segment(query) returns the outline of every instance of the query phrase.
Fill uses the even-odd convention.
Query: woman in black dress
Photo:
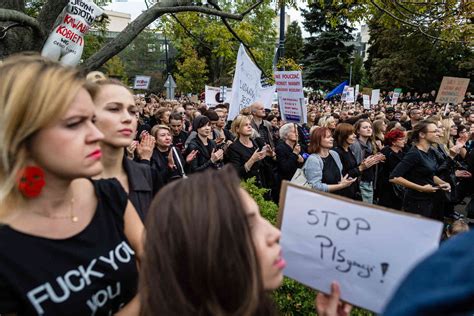
[[[385,135],[384,139],[386,146],[380,151],[385,155],[386,159],[385,164],[380,164],[377,177],[377,195],[379,199],[378,202],[379,205],[399,210],[401,209],[404,190],[396,186],[389,181],[391,173],[404,157],[404,153],[403,149],[406,143],[406,132],[402,131],[398,129],[394,129]]]
[[[438,167],[436,155],[432,147],[439,139],[439,131],[437,125],[427,120],[417,123],[413,128],[411,137],[414,144],[401,161],[390,174],[390,182],[404,186],[406,190],[401,208],[405,211],[433,218],[433,205],[434,195],[438,190],[451,191],[450,184],[442,180],[435,175]]]

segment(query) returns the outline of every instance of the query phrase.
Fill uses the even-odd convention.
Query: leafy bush
[[[285,277],[282,285],[277,290],[273,292],[273,299],[281,315],[317,315],[314,306],[314,300],[316,295],[315,291],[295,281]],[[252,178],[245,181],[242,181],[241,186],[251,195],[258,205],[260,210],[261,215],[274,225],[276,225],[278,216],[278,206],[273,202],[264,199],[264,195],[267,191],[267,189],[258,187],[255,183],[255,178]],[[366,310],[358,308],[354,308],[350,315],[357,316],[370,316],[374,314]]]

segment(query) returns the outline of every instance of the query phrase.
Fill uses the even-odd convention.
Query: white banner
[[[400,93],[398,92],[393,92],[391,101],[391,105],[396,105],[398,103],[398,99],[400,95]]]
[[[151,77],[149,76],[136,75],[134,83],[134,88],[132,89],[140,89],[145,90],[149,88],[150,80],[151,82]]]
[[[267,109],[271,109],[275,92],[276,88],[276,87],[274,84],[273,86],[265,87],[266,88],[261,88],[259,92],[259,98],[256,100],[263,103],[265,108]]]
[[[222,92],[221,88],[219,87],[214,87],[205,85],[205,102],[208,106],[212,106],[216,105],[220,103],[230,103],[231,98],[232,90],[231,88],[226,88],[225,98],[224,101],[220,102],[219,101],[220,96]]]
[[[353,103],[355,102],[354,93],[354,87],[347,87],[346,91],[345,92],[346,94],[345,99],[346,103]]]
[[[261,87],[261,70],[255,65],[247,54],[243,45],[241,44],[237,55],[236,68],[233,80],[231,101],[229,111],[229,119],[232,120],[239,114],[240,110],[251,105],[254,101],[258,100]]]
[[[360,86],[358,83],[355,87],[355,92],[354,94],[355,102],[357,102],[358,97],[360,90]]]
[[[424,258],[437,249],[443,227],[441,222],[386,209],[324,193],[303,188],[284,182],[281,195],[283,198],[280,207],[281,238],[282,254],[287,263],[285,275],[315,289],[329,294],[331,282],[336,281],[340,284],[342,300],[378,313],[382,311],[399,284],[411,269]]]
[[[370,100],[370,96],[368,95],[363,95],[363,105],[364,109],[366,109],[370,110],[371,108]]]
[[[307,123],[307,113],[303,90],[301,71],[277,71],[275,74],[275,82],[279,100],[279,104],[283,121],[289,122],[302,123]]]
[[[371,103],[373,105],[377,105],[380,99],[380,89],[374,89],[372,90]]]

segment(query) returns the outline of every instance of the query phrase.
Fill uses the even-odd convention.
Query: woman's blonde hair
[[[330,124],[335,122],[335,118],[329,115],[328,115],[320,118],[318,122],[318,126],[323,127],[329,127]]]
[[[454,145],[452,141],[452,136],[451,138],[450,132],[451,126],[453,126],[455,124],[453,120],[450,118],[446,118],[441,120],[441,123],[444,128],[443,135],[441,135],[441,143],[445,145],[448,148],[452,147]]]
[[[246,115],[238,115],[234,120],[231,125],[231,132],[237,137],[239,137],[239,133],[241,126],[247,121],[251,122],[250,121],[249,117]]]
[[[20,170],[26,166],[29,158],[28,145],[32,137],[40,130],[50,125],[64,115],[80,89],[84,88],[93,96],[96,91],[95,85],[85,81],[77,71],[48,60],[37,55],[16,55],[7,59],[0,66],[0,193],[0,203],[5,209],[21,199],[21,195],[15,185]]]

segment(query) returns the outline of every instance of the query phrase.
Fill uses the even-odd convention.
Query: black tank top
[[[134,252],[128,242],[124,232],[124,214],[127,203],[127,194],[116,179],[93,181],[98,202],[94,216],[88,226],[75,236],[65,239],[57,240],[33,236],[17,231],[6,225],[0,227],[0,314],[11,312],[21,315],[112,315],[129,302],[136,294],[138,276]]]
[[[337,184],[339,183],[341,179],[340,170],[331,154],[324,158],[322,158],[324,166],[323,169],[322,183],[329,184]]]

